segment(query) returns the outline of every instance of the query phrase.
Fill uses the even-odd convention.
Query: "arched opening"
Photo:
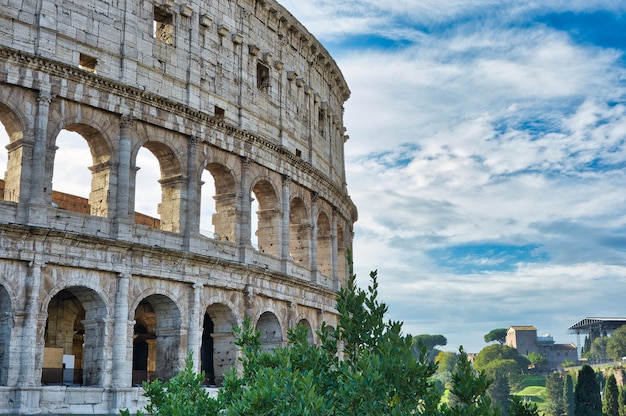
[[[317,263],[318,271],[325,276],[330,276],[332,269],[331,263],[332,243],[330,223],[327,215],[323,212],[321,212],[318,217],[317,226],[317,242],[318,250]]]
[[[307,329],[308,336],[307,337],[307,343],[310,345],[314,345],[315,341],[314,340],[314,334],[311,326],[308,320],[304,319],[301,319],[298,323],[298,325],[303,327]]]
[[[278,318],[272,312],[264,312],[260,317],[256,325],[256,328],[260,333],[261,350],[266,351],[272,351],[282,345],[283,340],[281,328]]]
[[[7,386],[8,372],[10,360],[10,352],[11,332],[13,324],[13,313],[10,295],[4,286],[0,286],[0,386]]]
[[[98,386],[103,384],[105,323],[107,315],[105,304],[98,294],[89,288],[81,287],[71,287],[60,291],[51,299],[48,305],[48,314],[44,334],[44,350],[41,382],[45,385],[56,385],[54,384]]]
[[[279,211],[277,208],[277,200],[276,193],[272,185],[267,181],[262,180],[256,183],[252,190],[254,196],[251,201],[257,200],[258,206],[256,209],[257,227],[254,235],[256,235],[258,244],[258,250],[273,255],[278,255],[279,251],[278,238],[280,230],[280,224]],[[253,201],[252,209],[255,209]]]
[[[234,366],[237,360],[237,348],[234,343],[232,328],[235,322],[231,310],[226,306],[222,304],[213,304],[207,308],[204,318],[201,351],[201,370],[205,372],[206,383],[210,385],[221,386],[224,376],[225,371]]]
[[[15,113],[9,109],[10,108],[0,102],[0,200],[18,202],[20,198],[21,177],[22,169],[22,154],[24,151],[22,139],[24,135],[23,127]]]
[[[306,208],[301,198],[294,198],[290,204],[290,216],[289,220],[290,226],[290,255],[298,265],[309,268],[311,239],[311,226]]]
[[[348,272],[347,267],[347,262],[346,255],[347,255],[345,242],[342,227],[338,223],[336,232],[337,234],[337,285],[336,290],[344,286],[346,281]]]
[[[161,295],[151,295],[141,301],[135,310],[134,318],[135,322],[133,341],[132,386],[139,386],[143,381],[168,380],[177,373],[180,367],[180,328],[181,322],[180,313],[175,303],[165,296]]]
[[[235,236],[237,221],[237,197],[234,177],[232,173],[229,169],[222,165],[213,163],[208,165],[203,173],[202,177],[201,208],[200,231],[203,235],[223,241],[235,241]]]
[[[3,124],[0,121],[0,172],[1,176],[0,181],[0,201],[5,199],[5,178],[7,171],[8,152],[9,138],[8,134]]]
[[[178,158],[170,148],[159,142],[146,142],[143,148],[139,150],[136,160],[137,171],[135,177],[135,223],[146,225],[166,231],[180,232],[181,196],[185,181]]]
[[[57,137],[55,142],[57,149],[55,153],[52,200],[53,204],[61,209],[90,215],[108,217],[109,203],[110,152],[107,142],[97,130],[87,125],[81,124],[74,124],[61,131]]]

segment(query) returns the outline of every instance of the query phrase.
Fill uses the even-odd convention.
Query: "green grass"
[[[518,389],[511,392],[513,394],[524,398],[536,404],[540,413],[543,414],[543,410],[547,404],[546,401],[545,377],[541,376],[525,376],[520,381]]]

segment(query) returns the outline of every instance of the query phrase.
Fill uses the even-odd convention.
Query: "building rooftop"
[[[614,330],[618,328],[623,325],[626,325],[626,318],[591,317],[587,317],[573,325],[568,328],[568,333],[573,333],[588,332],[592,330]]]

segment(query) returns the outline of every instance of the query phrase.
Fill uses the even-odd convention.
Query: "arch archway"
[[[103,217],[108,217],[110,200],[111,150],[107,140],[95,127],[81,123],[67,125],[57,136],[55,142],[56,148],[54,164],[52,202],[61,208],[71,211]]]
[[[272,351],[276,348],[282,346],[283,339],[281,327],[279,320],[272,312],[264,312],[259,318],[256,325],[256,329],[260,332],[261,350],[266,351]]]
[[[313,330],[311,325],[307,319],[302,319],[296,324],[303,327],[308,330],[307,331],[308,335],[307,337],[307,341],[309,345],[314,345],[315,342]]]
[[[168,380],[178,372],[180,366],[181,322],[180,312],[176,304],[165,295],[153,294],[141,300],[135,310],[134,316],[135,324],[133,338],[133,369],[132,385],[140,385],[144,381],[151,381],[155,379]]]
[[[235,324],[234,318],[232,312],[228,306],[218,303],[208,307],[204,315],[201,354],[201,370],[205,372],[206,381],[210,385],[221,386],[224,376],[225,371],[237,364],[237,349],[234,343],[234,339],[232,329]]]
[[[24,136],[24,127],[20,120],[14,111],[6,105],[0,102],[0,142],[1,146],[0,151],[2,155],[0,158],[0,172],[3,176],[0,184],[1,185],[0,199],[15,202],[19,202],[22,170],[22,152],[24,151],[22,140]]]
[[[0,285],[0,386],[7,386],[8,372],[10,360],[10,354],[11,332],[13,325],[13,312],[11,299],[9,293],[4,286]]]
[[[259,180],[251,190],[258,204],[257,219],[258,228],[255,233],[258,239],[258,250],[273,255],[279,255],[279,247],[278,240],[280,229],[280,220],[277,196],[274,186],[267,180]]]
[[[216,163],[211,163],[206,166],[202,176],[204,184],[202,185],[201,200],[201,224],[207,224],[201,227],[201,233],[213,238],[224,241],[236,241],[237,211],[237,197],[235,180],[232,171],[226,166]],[[206,229],[207,232],[203,233],[202,229]],[[208,219],[203,222],[202,218]]]
[[[105,362],[104,358],[105,332],[105,323],[108,315],[106,305],[101,296],[89,287],[73,286],[61,290],[51,298],[47,308],[47,318],[44,333],[44,352],[42,370],[42,384],[60,384],[98,386],[103,384]]]
[[[290,254],[296,264],[308,268],[310,260],[311,234],[311,226],[306,206],[301,198],[297,197],[290,202],[289,222],[290,232]]]
[[[325,212],[321,212],[318,217],[317,226],[317,268],[320,273],[326,276],[330,276],[332,271],[332,264],[331,260],[332,250],[332,243],[331,228],[329,219]]]
[[[138,152],[135,161],[137,169],[134,181],[134,209],[138,212],[135,216],[135,221],[140,224],[147,225],[166,231],[181,232],[181,226],[182,194],[186,186],[185,177],[182,172],[182,167],[178,156],[170,147],[163,143],[154,141],[146,141]],[[155,195],[160,195],[160,199]]]

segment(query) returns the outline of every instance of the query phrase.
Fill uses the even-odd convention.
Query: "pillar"
[[[130,324],[128,317],[129,312],[128,299],[130,277],[130,273],[121,273],[117,275],[117,286],[114,309],[114,323],[113,334],[112,357],[113,364],[112,371],[112,387],[127,387],[131,385],[131,377],[132,363],[129,363],[129,356],[132,356],[132,342],[130,345],[128,337]]]

